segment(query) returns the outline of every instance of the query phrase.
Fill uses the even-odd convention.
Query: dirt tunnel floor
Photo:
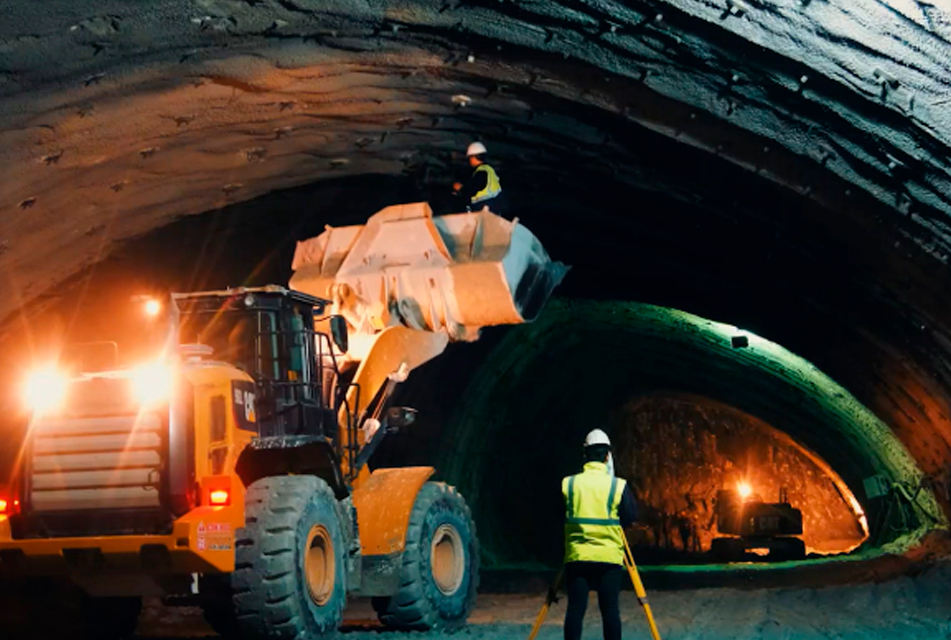
[[[931,567],[915,578],[904,577],[882,583],[807,589],[711,589],[653,592],[649,594],[663,640],[800,640],[823,639],[850,640],[951,640],[951,561]],[[481,594],[468,627],[453,636],[483,640],[526,640],[544,597],[543,593],[505,594]],[[214,636],[195,608],[166,609],[151,601],[141,617],[138,635],[141,639],[194,638]],[[373,613],[368,601],[356,600],[348,607],[347,616],[351,623],[341,640],[437,640],[446,634],[381,632],[372,626]],[[650,637],[642,611],[632,591],[622,593],[621,606],[625,640],[646,639]],[[554,606],[537,639],[560,640],[565,606],[564,598]],[[600,619],[593,594],[585,624],[584,640],[600,640]]]

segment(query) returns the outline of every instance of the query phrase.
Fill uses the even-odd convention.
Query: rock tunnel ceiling
[[[886,424],[908,451],[947,511],[951,388],[948,288],[951,139],[951,8],[908,0],[661,2],[548,1],[322,2],[299,0],[169,0],[136,7],[106,1],[38,3],[10,0],[0,10],[0,261],[5,279],[0,315],[10,318],[27,304],[34,314],[57,284],[123,249],[128,270],[163,259],[161,251],[137,254],[121,243],[157,228],[203,234],[206,248],[222,228],[174,220],[218,208],[232,230],[262,227],[254,212],[266,212],[271,229],[259,237],[278,243],[319,231],[323,224],[358,223],[376,207],[408,197],[439,202],[466,142],[481,138],[496,158],[516,212],[558,258],[576,266],[561,292],[564,296],[636,300],[683,309],[750,329],[802,355],[833,377]],[[230,280],[287,280],[270,248],[244,242],[248,268]],[[285,208],[247,201],[279,189],[314,183],[284,198]],[[197,284],[184,268],[157,280],[179,288]],[[166,230],[165,248],[178,241]]]
[[[651,170],[651,153],[625,145],[624,124],[644,126],[807,194],[814,206],[863,207],[866,219],[885,225],[897,240],[911,239],[943,261],[947,252],[948,162],[948,12],[929,4],[867,0],[845,3],[644,2],[346,2],[182,0],[130,7],[112,2],[6,2],[0,36],[2,195],[4,258],[27,295],[35,294],[84,262],[102,240],[123,238],[161,224],[176,215],[195,213],[280,188],[341,174],[419,172],[424,179],[437,177],[449,152],[474,135],[489,141],[499,161],[547,173],[563,166],[566,153],[589,172],[691,198],[704,196],[703,179]],[[862,201],[868,193],[883,207]]]

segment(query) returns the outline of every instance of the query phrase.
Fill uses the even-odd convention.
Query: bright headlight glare
[[[41,413],[55,409],[63,404],[67,391],[68,383],[68,377],[54,366],[50,365],[35,370],[28,375],[25,386],[25,398],[28,408],[37,413]]]
[[[162,309],[162,305],[158,300],[154,299],[150,299],[145,302],[143,309],[146,315],[150,317],[154,317],[158,316]]]
[[[152,405],[167,401],[171,395],[173,380],[173,373],[171,367],[159,362],[139,366],[132,371],[132,380],[133,392],[137,401],[143,405]]]

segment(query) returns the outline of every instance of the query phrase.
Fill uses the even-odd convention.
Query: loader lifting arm
[[[328,227],[321,235],[298,243],[292,266],[291,288],[332,302],[333,312],[346,318],[350,334],[349,352],[338,356],[344,367],[357,366],[348,394],[347,403],[359,419],[373,398],[380,407],[386,400],[380,393],[391,374],[403,365],[410,371],[443,352],[449,341],[475,341],[482,327],[533,321],[569,267],[551,260],[537,238],[516,220],[511,222],[487,210],[434,217],[426,202],[387,207],[370,218],[366,224],[339,228]],[[363,431],[347,432],[345,416],[341,416],[340,443],[354,454],[367,442]]]

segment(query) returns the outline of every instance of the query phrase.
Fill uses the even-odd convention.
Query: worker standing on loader
[[[610,440],[604,431],[596,428],[587,435],[584,445],[585,464],[582,473],[563,478],[562,487],[566,508],[565,533],[565,582],[568,601],[564,630],[564,640],[580,640],[589,592],[596,589],[603,622],[603,640],[621,640],[621,623],[619,609],[619,592],[626,573],[624,569],[625,550],[623,529],[633,525],[638,515],[633,494],[626,481],[613,475],[608,466],[611,450]]]
[[[480,142],[473,142],[467,149],[468,164],[475,169],[466,182],[454,184],[454,194],[460,198],[467,211],[477,211],[487,206],[493,212],[500,215],[504,213],[504,203],[502,199],[502,187],[498,176],[493,167],[486,163],[487,148]]]

